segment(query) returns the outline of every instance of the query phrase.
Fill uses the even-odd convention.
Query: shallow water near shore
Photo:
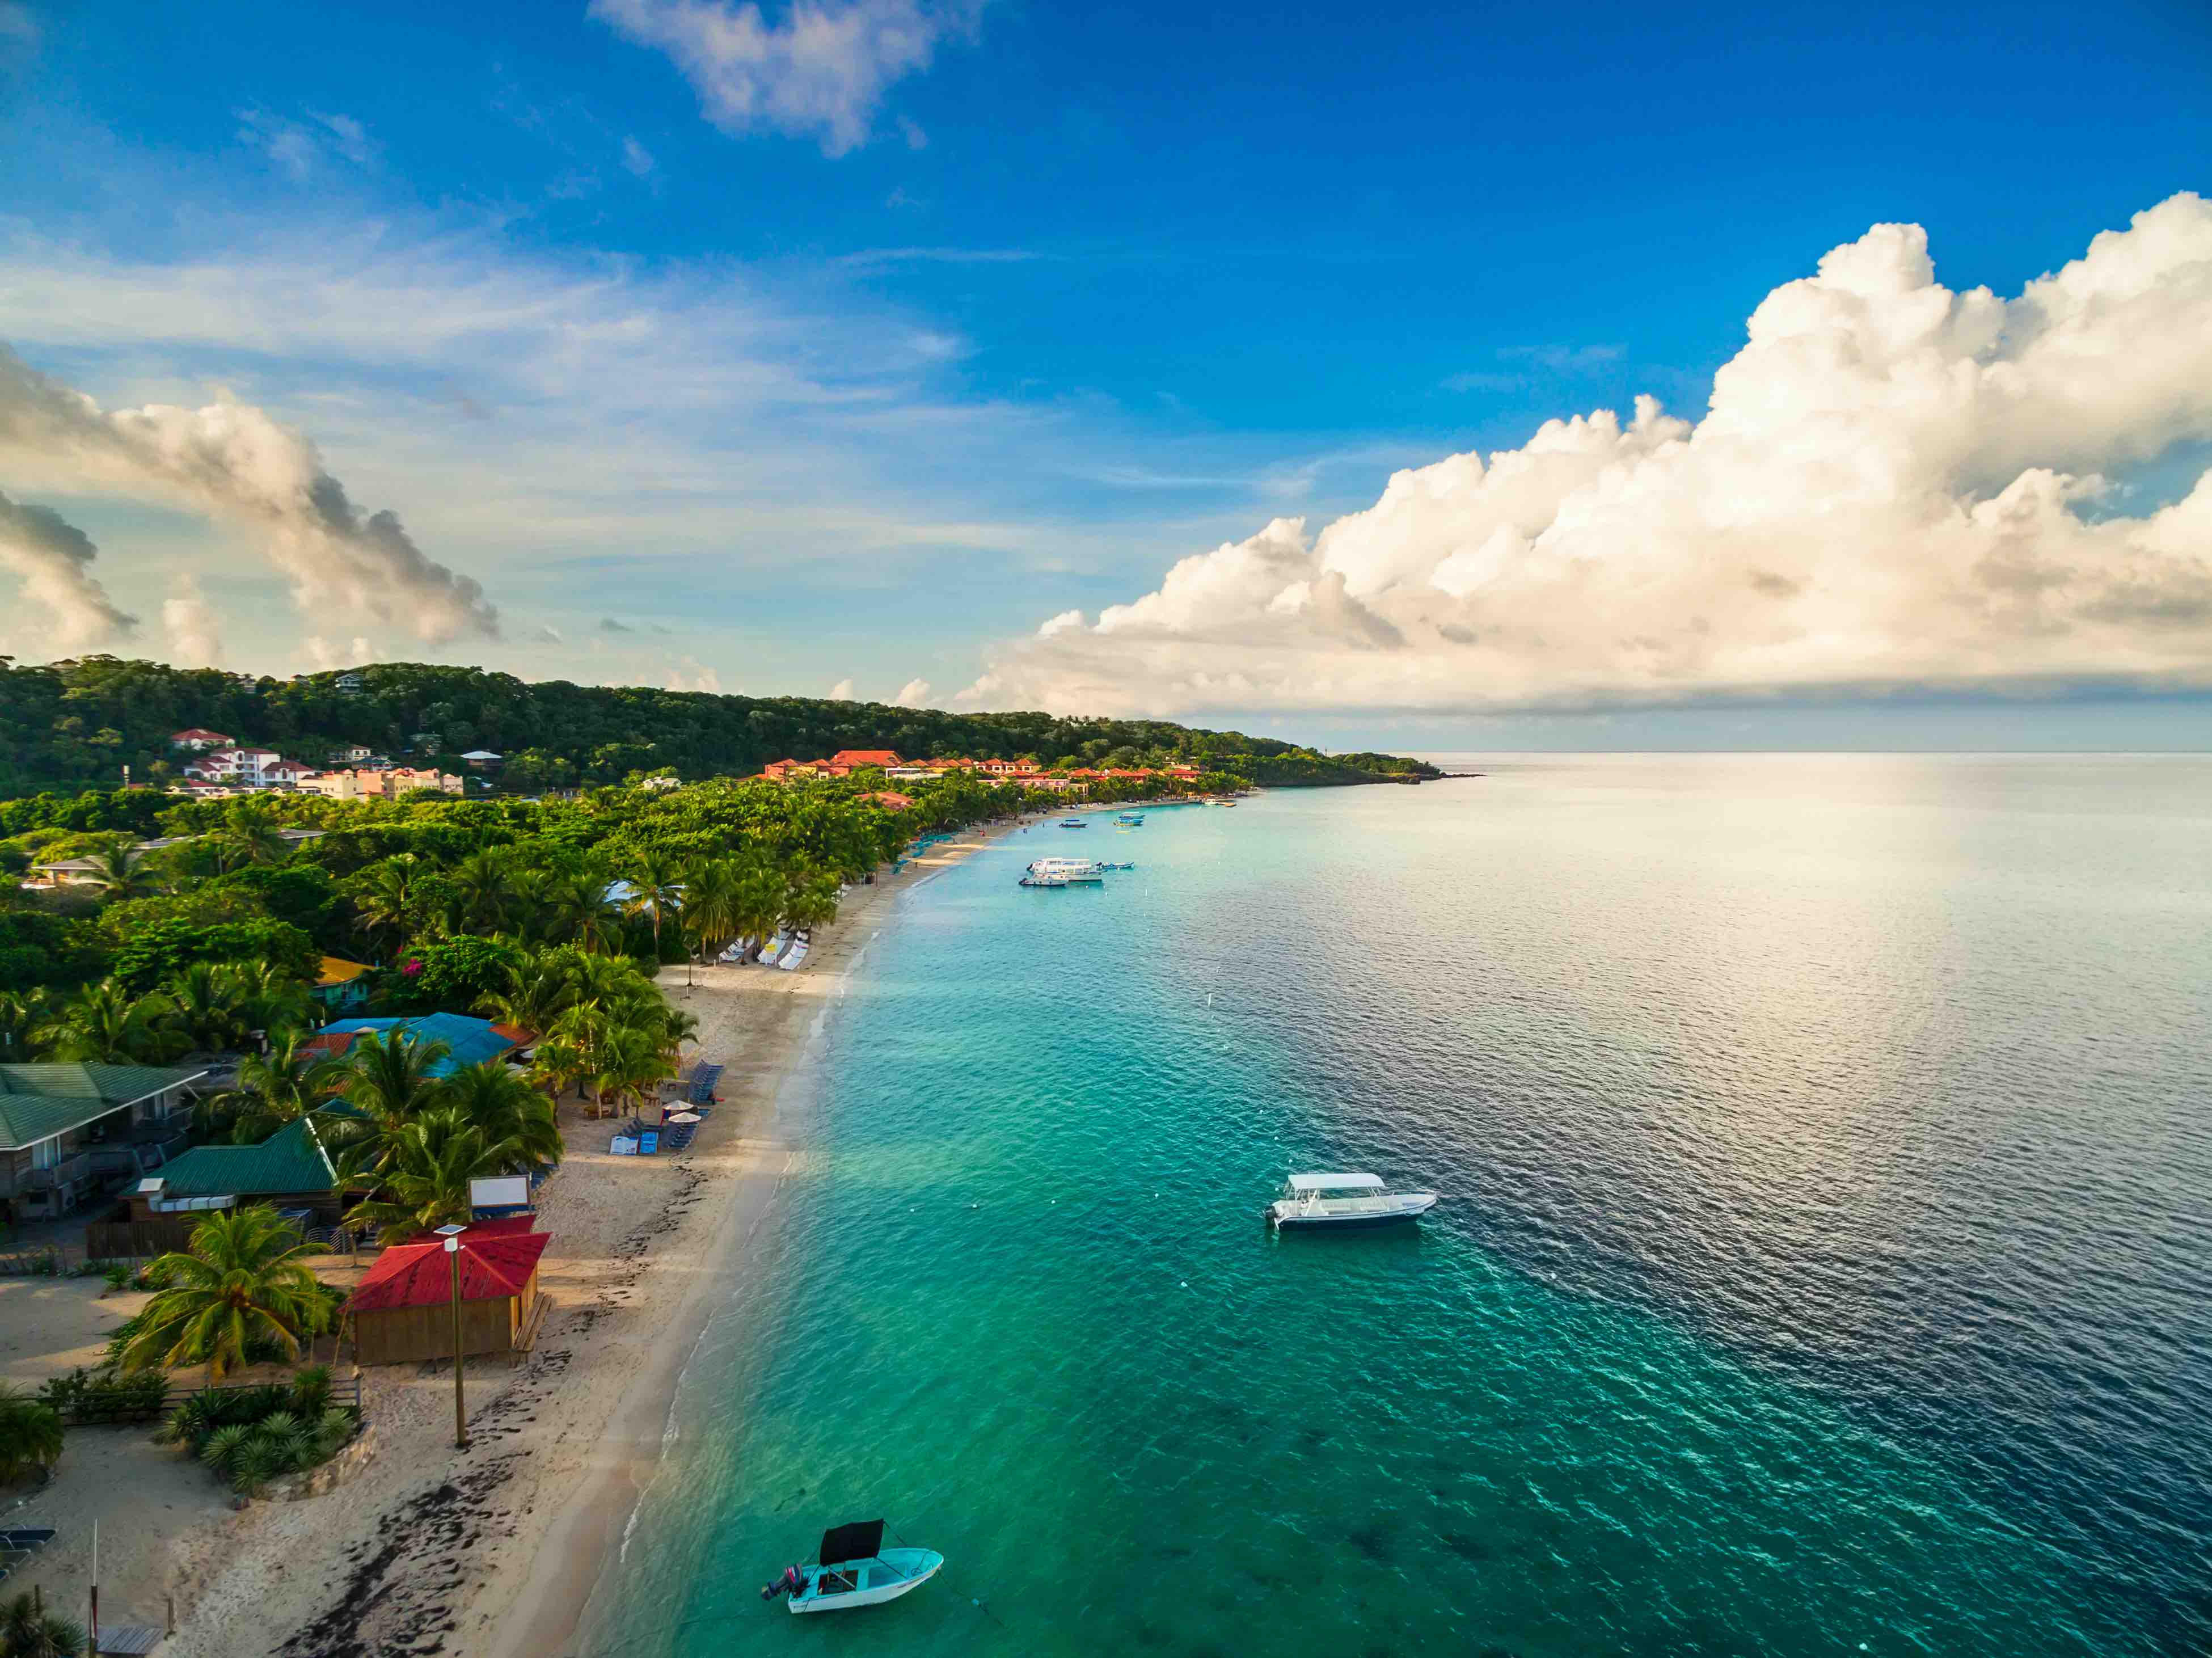
[[[1153,810],[1141,830],[1037,829],[1006,838],[904,896],[821,1032],[805,1162],[684,1378],[671,1448],[576,1651],[591,1658],[744,1649],[912,1655],[1230,1653],[2183,1655],[2212,1643],[2205,1477],[2212,1464],[2212,761],[2191,757],[1549,756],[1485,762],[1480,781],[1266,795],[1232,810]],[[875,1515],[949,1559],[941,1578],[885,1609],[796,1619],[756,1592],[832,1523]],[[1444,1196],[1419,1229],[1338,1238],[1270,1236],[1260,1210],[1290,1169],[1367,1168]],[[1102,889],[1018,890],[1029,858],[1072,851],[1138,864]]]

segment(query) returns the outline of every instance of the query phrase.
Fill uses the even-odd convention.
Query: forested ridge
[[[531,682],[477,668],[392,663],[279,680],[101,655],[23,667],[0,657],[0,796],[114,786],[126,764],[137,783],[172,779],[180,758],[167,742],[173,731],[198,726],[274,749],[307,764],[324,764],[351,744],[456,770],[460,754],[483,748],[505,756],[500,785],[509,792],[610,784],[644,773],[692,780],[751,774],[776,758],[814,758],[842,749],[891,749],[908,757],[1032,758],[1042,765],[1133,765],[1180,759],[1269,785],[1341,784],[1435,775],[1422,762],[1376,754],[1327,756],[1291,743],[1161,721],[1073,718],[1036,713],[959,714],[876,703]]]

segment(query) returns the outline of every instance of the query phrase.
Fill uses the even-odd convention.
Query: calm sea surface
[[[1231,810],[1154,811],[1144,828],[1018,834],[904,897],[822,1031],[816,1093],[785,1104],[815,1146],[684,1379],[671,1452],[582,1651],[595,1655],[781,1651],[864,1654],[2186,1655],[2212,1649],[2212,759],[1859,756],[1492,758],[1480,781],[1269,795]],[[950,1559],[940,1579],[890,1608],[798,1620],[755,1591],[833,1522],[875,1516]],[[1340,1238],[1269,1236],[1260,1210],[1290,1169],[1366,1168],[1445,1194],[1419,1230]],[[1103,890],[1019,890],[1029,858],[1072,851],[1138,863]]]

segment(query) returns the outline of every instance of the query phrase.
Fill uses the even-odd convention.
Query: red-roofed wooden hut
[[[354,1321],[356,1360],[362,1363],[413,1363],[451,1357],[454,1344],[452,1318],[452,1272],[441,1239],[433,1238],[387,1248],[356,1287],[345,1307]],[[538,1264],[550,1235],[529,1230],[532,1217],[520,1216],[473,1224],[460,1237],[461,1345],[466,1354],[512,1353],[526,1345],[537,1309]]]

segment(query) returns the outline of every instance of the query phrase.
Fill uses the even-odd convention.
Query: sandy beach
[[[550,1306],[526,1359],[471,1359],[465,1376],[471,1447],[454,1449],[450,1365],[383,1366],[366,1372],[363,1392],[376,1454],[351,1481],[325,1496],[232,1510],[212,1479],[138,1430],[73,1430],[62,1473],[46,1495],[21,1505],[22,1524],[40,1508],[100,1514],[103,1619],[160,1624],[173,1596],[179,1629],[161,1650],[174,1658],[362,1658],[389,1654],[567,1655],[604,1564],[660,1454],[665,1424],[682,1368],[771,1206],[793,1154],[793,1124],[777,1121],[777,1103],[817,1023],[896,896],[981,848],[988,835],[978,829],[852,890],[799,972],[720,967],[664,969],[663,992],[699,1019],[696,1054],[724,1065],[719,1104],[687,1153],[646,1159],[607,1155],[608,1127],[562,1107],[566,1159],[540,1192],[540,1227],[554,1236],[540,1272]],[[86,1565],[62,1549],[26,1577],[64,1606],[82,1607]],[[129,1305],[70,1315],[91,1327],[127,1314]],[[123,1475],[141,1462],[163,1464],[150,1487]],[[168,1509],[153,1525],[135,1487]]]

